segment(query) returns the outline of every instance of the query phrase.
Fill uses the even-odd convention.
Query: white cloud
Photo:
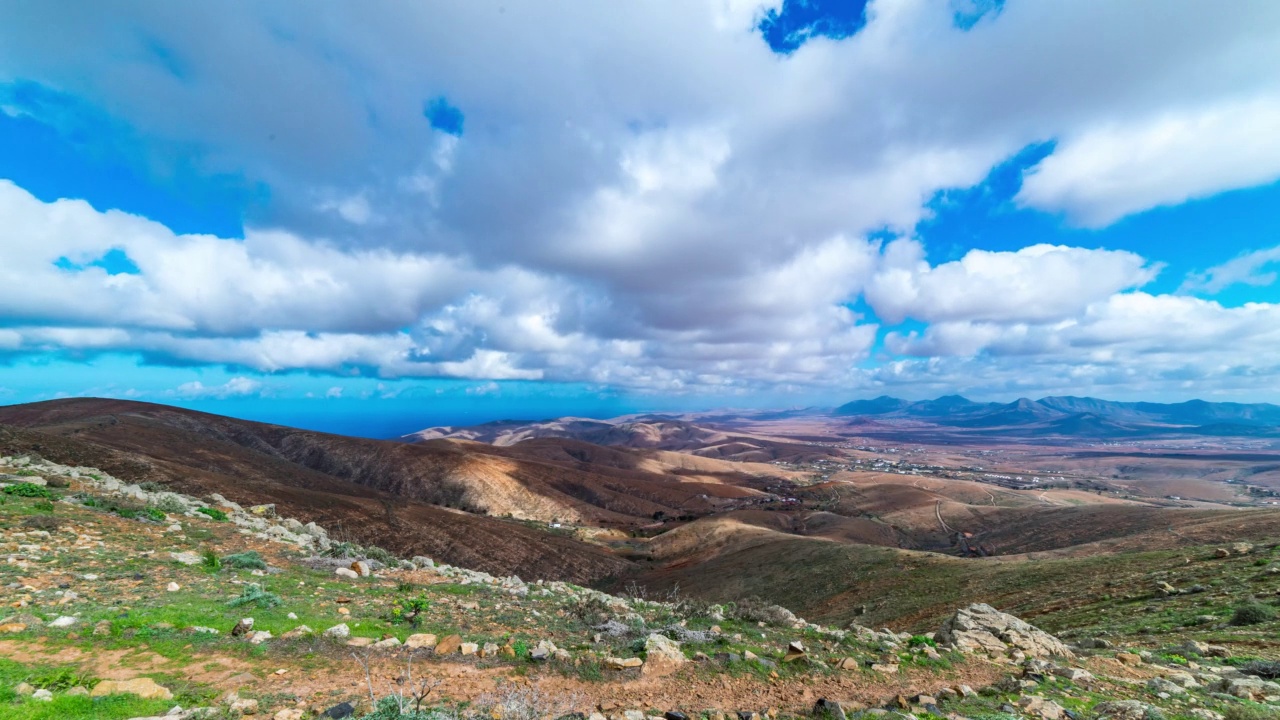
[[[261,382],[242,376],[237,376],[220,385],[214,386],[206,386],[200,381],[193,381],[182,384],[170,393],[185,398],[215,398],[222,399],[255,395],[261,392],[263,386]]]
[[[895,324],[908,317],[928,321],[1016,321],[1045,322],[1075,317],[1092,303],[1123,290],[1142,286],[1152,280],[1160,269],[1134,253],[1037,244],[1013,252],[969,251],[961,260],[930,266],[924,259],[924,248],[914,240],[897,240],[886,249],[884,264],[867,289],[867,298],[882,319]]]
[[[1182,292],[1200,292],[1215,294],[1234,284],[1242,284],[1254,286],[1268,286],[1274,284],[1277,278],[1276,270],[1267,268],[1280,263],[1280,245],[1243,254],[1220,265],[1212,267],[1204,271],[1189,274],[1180,288]]]
[[[1063,138],[1057,150],[1026,174],[1017,201],[1027,206],[1067,213],[1083,225],[1102,227],[1128,214],[1163,205],[1172,205],[1226,191],[1268,183],[1280,178],[1280,115],[1280,96],[1273,95],[1244,101],[1228,101],[1201,108],[1171,110],[1155,117],[1111,122]]]

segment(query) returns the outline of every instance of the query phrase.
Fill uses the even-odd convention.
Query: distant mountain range
[[[835,416],[913,419],[951,427],[976,429],[1021,428],[1062,435],[1102,436],[1148,434],[1161,431],[1213,435],[1272,435],[1280,424],[1280,406],[1265,403],[1249,404],[1195,400],[1180,403],[1118,402],[1086,397],[1058,396],[1035,400],[1024,398],[1008,403],[981,403],[956,395],[949,395],[932,400],[912,401],[886,396],[850,402],[834,410]]]

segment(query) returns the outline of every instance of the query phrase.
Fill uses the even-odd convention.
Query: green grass
[[[0,657],[0,716],[8,720],[76,720],[81,719],[112,720],[162,714],[183,698],[177,697],[173,700],[143,700],[132,696],[122,695],[93,698],[85,696],[67,696],[64,691],[77,684],[90,688],[96,681],[81,675],[78,669],[71,666],[26,665]],[[54,698],[51,702],[39,701],[17,695],[14,688],[22,682],[54,691]]]

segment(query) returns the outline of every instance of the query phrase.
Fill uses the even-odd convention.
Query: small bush
[[[205,507],[197,508],[197,512],[203,514],[216,521],[226,521],[228,517],[227,513],[219,509]]]
[[[207,570],[215,572],[221,568],[222,562],[216,553],[213,550],[207,549],[201,553],[201,566]]]
[[[154,507],[158,508],[166,513],[177,514],[185,512],[186,506],[183,502],[173,495],[166,495],[160,497],[153,503]]]
[[[267,609],[281,605],[282,601],[278,595],[266,591],[259,585],[255,583],[247,585],[243,588],[240,596],[228,602],[228,606],[234,608],[249,605],[254,605],[261,609]]]
[[[146,507],[143,512],[144,515],[147,519],[158,522],[163,522],[167,517],[165,512],[156,507]]]
[[[248,569],[267,570],[267,564],[257,551],[247,551],[245,552],[228,555],[222,558],[221,563],[228,567],[239,569]]]
[[[1225,720],[1280,720],[1280,713],[1264,706],[1253,704],[1242,704],[1233,704],[1224,710]]]
[[[20,497],[53,499],[55,496],[47,487],[26,482],[22,482],[6,486],[2,489],[5,494]]]
[[[1274,680],[1280,677],[1280,661],[1258,660],[1252,660],[1238,666],[1238,669],[1243,673],[1259,677],[1270,680]]]
[[[1237,626],[1258,624],[1272,620],[1277,616],[1275,610],[1269,606],[1256,602],[1249,602],[1236,607],[1230,622]]]
[[[48,500],[38,500],[32,504],[32,508],[39,513],[51,514],[54,512],[55,508],[52,502]]]
[[[73,687],[80,686],[91,689],[98,681],[90,676],[79,673],[67,666],[56,670],[48,671],[30,678],[28,682],[35,688],[48,690],[56,693],[63,692]]]
[[[914,647],[927,646],[937,648],[937,643],[933,639],[923,635],[913,635],[908,642],[908,647]]]
[[[398,559],[388,551],[376,546],[368,546],[364,548],[364,554],[367,559],[376,560],[388,566],[394,566],[398,563]]]
[[[785,626],[793,622],[793,617],[790,612],[783,608],[757,597],[750,597],[728,605],[729,615],[735,619],[751,622],[764,622],[769,625],[780,626]]]
[[[166,491],[168,489],[162,484],[152,481],[148,481],[139,484],[140,489],[144,491],[153,493]]]
[[[49,515],[38,515],[26,518],[22,523],[23,527],[31,529],[50,531],[56,531],[63,523],[62,519]]]
[[[394,623],[406,623],[415,628],[419,626],[423,616],[431,609],[431,602],[425,598],[405,598],[396,602],[391,611],[389,620]]]

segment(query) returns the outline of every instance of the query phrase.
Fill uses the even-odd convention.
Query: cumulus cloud
[[[222,399],[255,395],[261,391],[263,386],[261,382],[242,376],[237,376],[220,385],[208,386],[197,380],[185,383],[176,388],[171,394],[188,399],[201,398],[215,398]]]
[[[1146,285],[1160,269],[1134,253],[1037,244],[1012,252],[969,251],[961,260],[930,266],[924,259],[924,248],[914,240],[897,240],[887,248],[882,269],[876,275],[867,291],[867,298],[881,318],[895,324],[909,317],[927,321],[959,321],[1044,322],[1074,317],[1094,302],[1120,291]]]
[[[236,1],[217,8],[26,3],[0,10],[0,82],[22,78],[111,113],[131,131],[129,148],[162,178],[179,156],[205,175],[231,174],[270,190],[270,200],[248,207],[244,239],[179,233],[141,217],[69,200],[47,202],[0,180],[0,352],[132,352],[156,362],[209,363],[258,370],[587,382],[666,392],[804,386],[843,387],[947,376],[966,362],[1072,362],[1090,358],[1117,374],[1123,361],[1140,373],[1163,341],[1212,358],[1222,335],[1188,346],[1198,332],[1141,345],[1134,324],[1189,318],[1250,334],[1270,308],[1229,309],[1142,293],[1161,268],[1157,257],[1028,241],[1016,252],[971,251],[956,261],[930,264],[912,233],[938,191],[972,186],[1029,143],[1055,142],[1053,150],[1025,179],[1017,202],[1097,226],[1135,212],[1280,178],[1280,146],[1270,130],[1280,121],[1280,3],[1243,0],[1229,14],[1202,2],[1174,0],[1154,15],[1141,3],[1012,3],[967,29],[955,26],[954,4],[921,0],[871,1],[863,28],[843,41],[815,38],[784,58],[771,53],[754,24],[777,1],[713,0],[620,5],[574,0],[551,19],[536,2],[481,0],[430,7],[393,2],[330,6],[322,13]],[[1269,277],[1256,257],[1187,281],[1206,290]],[[11,109],[67,131],[74,102]],[[884,322],[923,321],[926,329],[888,333],[858,310],[868,305]],[[93,263],[112,250],[124,254],[137,271],[112,273]],[[450,123],[423,116],[430,102],[451,109]]]

